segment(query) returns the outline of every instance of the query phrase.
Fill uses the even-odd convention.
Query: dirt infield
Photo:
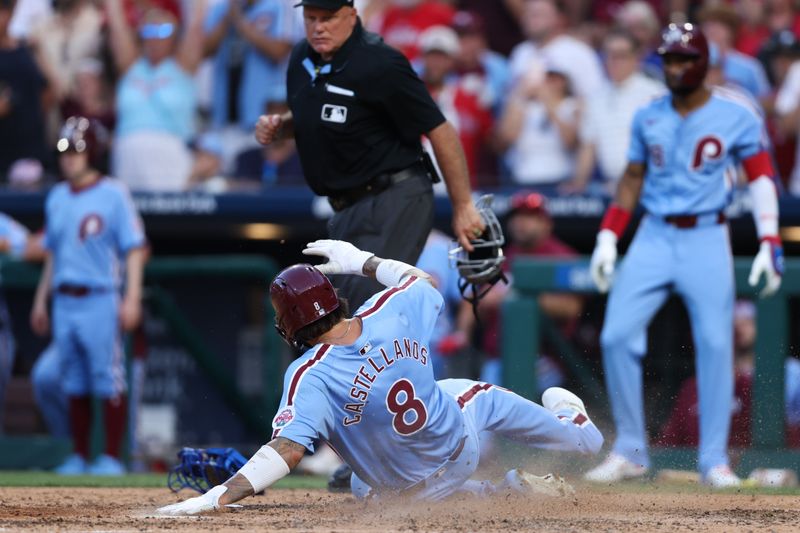
[[[245,501],[246,506],[238,510],[199,517],[159,518],[149,516],[157,506],[173,502],[176,498],[165,489],[29,488],[0,488],[0,531],[226,531],[259,530],[302,531],[521,531],[672,531],[679,530],[728,531],[797,531],[800,524],[798,497],[763,494],[714,494],[697,489],[681,492],[674,489],[664,492],[651,488],[644,492],[578,487],[576,499],[521,499],[507,495],[486,499],[458,499],[439,504],[387,502],[365,505],[346,495],[334,495],[321,490],[276,490]]]

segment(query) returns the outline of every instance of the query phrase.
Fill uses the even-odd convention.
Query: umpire
[[[295,45],[290,58],[287,76],[287,94],[290,111],[282,115],[261,115],[256,126],[256,139],[262,144],[268,144],[283,134],[283,126],[291,122],[306,181],[315,193],[327,197],[335,213],[328,223],[330,238],[352,242],[358,248],[372,250],[376,255],[415,264],[433,224],[433,200],[432,181],[438,178],[421,146],[421,135],[430,139],[453,205],[453,230],[461,245],[472,251],[470,239],[480,235],[484,225],[472,202],[466,161],[457,133],[440,111],[405,57],[398,51],[386,45],[380,36],[364,30],[352,0],[303,0],[296,6],[302,6],[306,40]],[[351,277],[341,279],[339,286],[354,310],[381,288],[371,278]]]

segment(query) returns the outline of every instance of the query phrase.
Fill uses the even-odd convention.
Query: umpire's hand
[[[279,137],[280,131],[283,125],[283,116],[276,114],[264,115],[260,116],[256,124],[255,137],[258,142],[263,145],[267,145],[274,141]]]

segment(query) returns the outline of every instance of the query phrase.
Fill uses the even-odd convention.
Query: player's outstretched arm
[[[371,252],[360,250],[348,242],[329,239],[324,239],[308,243],[303,251],[303,255],[315,255],[326,258],[328,262],[316,266],[318,270],[327,276],[333,274],[352,274],[375,279],[388,287],[394,287],[400,284],[400,280],[407,276],[416,276],[427,280],[433,285],[433,278],[426,272],[406,263],[392,259],[382,259]]]
[[[325,239],[308,243],[302,254],[311,255],[327,258],[328,262],[315,266],[319,271],[326,275],[339,274],[359,275],[373,278],[388,287],[397,286],[404,277],[412,275],[425,279],[433,284],[433,278],[425,272],[409,264],[396,260],[379,258],[370,252],[363,251],[346,241]]]
[[[237,473],[223,484],[214,487],[204,494],[179,503],[162,507],[157,510],[158,514],[177,516],[198,514],[219,509],[230,505],[267,488],[286,475],[299,464],[305,453],[305,446],[285,438],[278,437],[259,449]]]
[[[743,161],[743,165],[747,174],[749,182],[749,190],[751,195],[753,216],[760,243],[759,251],[753,262],[748,281],[751,286],[755,287],[763,275],[766,284],[760,293],[760,297],[766,297],[775,293],[780,287],[784,269],[782,244],[779,232],[779,211],[776,187],[771,176],[775,175],[772,165],[771,158],[767,152],[761,152]]]
[[[599,291],[604,293],[608,291],[611,285],[617,256],[617,242],[625,230],[630,220],[632,212],[638,202],[643,182],[646,167],[644,163],[631,162],[627,166],[619,183],[615,199],[604,216],[590,263],[590,273]]]

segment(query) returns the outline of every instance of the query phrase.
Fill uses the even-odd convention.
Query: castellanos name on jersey
[[[402,489],[434,472],[457,447],[465,433],[463,418],[457,402],[441,390],[434,380],[428,343],[443,303],[442,295],[424,279],[408,276],[400,286],[387,289],[373,296],[356,312],[363,320],[363,334],[350,346],[317,345],[292,364],[285,375],[282,403],[273,422],[274,434],[301,444],[313,452],[313,441],[318,438],[329,441],[360,478],[372,487]]]
[[[647,167],[641,198],[641,202],[648,212],[659,216],[708,213],[721,210],[730,202],[730,193],[736,178],[736,166],[744,160],[766,149],[768,145],[768,139],[762,118],[757,109],[744,97],[731,90],[715,87],[708,102],[685,117],[680,116],[673,108],[670,95],[659,98],[639,110],[634,117],[628,159],[632,162],[647,162]]]

